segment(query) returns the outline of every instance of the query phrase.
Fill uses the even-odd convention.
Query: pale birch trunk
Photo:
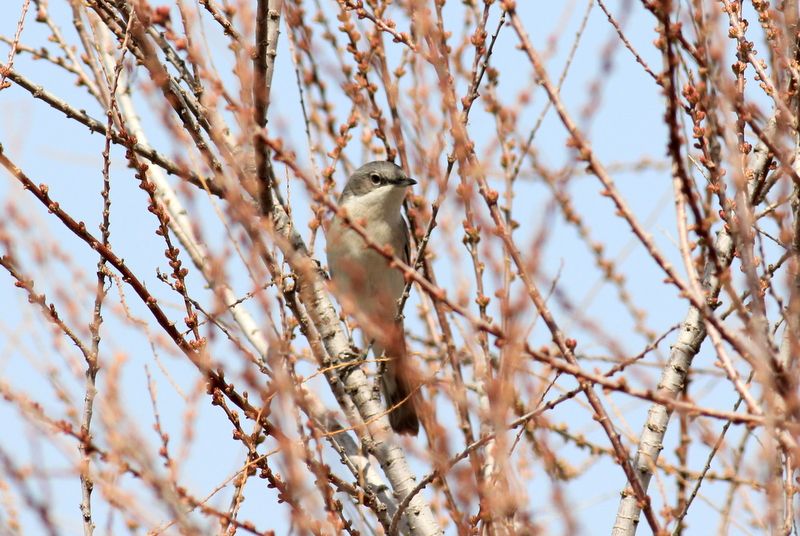
[[[706,330],[703,315],[697,308],[691,306],[684,318],[678,338],[672,346],[668,362],[664,368],[657,389],[658,394],[677,398],[684,385],[693,359],[697,354],[706,336]],[[659,455],[663,447],[663,442],[672,412],[670,408],[656,403],[651,406],[640,436],[634,462],[634,466],[643,489],[647,490]],[[616,518],[612,530],[612,536],[632,536],[636,531],[641,510],[629,485],[623,491]],[[706,294],[708,303],[715,303],[720,291],[721,281],[714,262],[711,258],[705,263],[702,287]],[[719,264],[724,270],[729,266],[733,257],[734,245],[730,232],[724,227],[718,233],[714,246]],[[756,146],[752,177],[762,177],[771,160],[767,146],[762,142]],[[775,117],[766,130],[766,135],[772,137],[775,130]],[[749,189],[753,187],[752,180]]]

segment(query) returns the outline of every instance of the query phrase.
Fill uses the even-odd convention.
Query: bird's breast
[[[359,234],[336,217],[329,228],[326,237],[328,262],[334,283],[344,297],[356,300],[373,315],[379,314],[393,320],[396,301],[402,293],[405,279],[399,269],[390,266],[385,256],[369,246]],[[393,224],[381,218],[364,218],[360,222],[370,240],[381,247],[387,245],[393,246],[395,255],[402,255],[405,228],[402,220]],[[354,214],[354,219],[358,221],[357,213],[349,209],[349,214]]]
[[[388,263],[384,256],[370,247],[360,234],[336,218],[331,225],[327,234],[327,253],[329,260],[333,257],[334,262],[339,260],[348,261],[370,261],[374,262],[378,260]],[[363,226],[370,241],[382,247],[388,245],[401,244],[397,231],[385,222],[367,222]]]

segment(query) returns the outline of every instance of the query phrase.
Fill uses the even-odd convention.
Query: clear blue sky
[[[564,101],[588,132],[593,148],[605,163],[629,163],[645,158],[665,160],[665,134],[661,91],[620,44],[602,12],[595,5],[563,88]],[[53,198],[95,230],[99,221],[102,136],[90,133],[14,86],[0,92],[0,143],[36,182],[47,182]],[[600,279],[586,247],[560,217],[544,221],[541,215],[548,198],[541,183],[526,180],[516,193],[523,245],[544,225],[554,225],[542,257],[542,284],[559,274],[559,288],[609,335],[633,355],[644,346],[612,288],[605,285],[589,303],[583,300]],[[0,276],[0,378],[42,402],[52,416],[60,418],[64,408],[46,377],[48,366],[60,371],[72,400],[81,397],[81,381],[69,368],[80,361],[78,353],[65,341],[58,348],[35,331],[49,329],[4,272]],[[157,450],[150,402],[145,395],[145,365],[158,385],[159,410],[177,453],[186,406],[172,382],[188,393],[198,388],[195,370],[178,356],[152,352],[140,329],[108,314],[103,347],[107,356],[124,355],[127,360],[121,378],[120,398],[137,430],[138,440]],[[88,321],[96,258],[88,248],[70,235],[6,174],[0,172],[0,203],[14,205],[30,223],[26,236],[15,236],[21,258],[31,262],[30,253],[41,248],[45,262],[26,265],[48,296],[64,304],[72,291],[80,297],[80,317]],[[22,464],[35,460],[39,470],[61,473],[62,477],[30,484],[45,500],[54,502],[65,535],[80,532],[80,489],[64,453],[75,451],[74,441],[65,440],[57,449],[37,439],[40,434],[21,420],[16,409],[0,401],[0,446]],[[113,246],[159,295],[169,297],[175,319],[183,318],[176,300],[156,278],[155,267],[167,272],[162,243],[153,233],[154,222],[140,219],[146,201],[125,165],[122,151],[113,151]],[[180,474],[198,498],[204,496],[240,466],[243,451],[231,438],[226,418],[203,398],[195,408],[195,440]],[[616,173],[613,177],[641,222],[646,220],[657,245],[679,267],[669,169]],[[605,534],[610,530],[624,478],[618,468],[603,460],[564,487],[584,534]],[[648,311],[647,324],[659,334],[682,319],[686,307],[662,281],[663,275],[637,244],[621,265],[636,304]],[[517,2],[534,45],[544,51],[559,28],[562,35],[547,63],[553,79],[561,72],[587,2]],[[613,259],[634,241],[608,199],[599,196],[600,185],[591,175],[572,180],[570,191],[576,207]],[[306,144],[297,101],[295,79],[284,38],[280,41],[270,120],[304,161]],[[501,72],[500,96],[508,102],[534,83],[527,60],[515,47],[518,39],[509,27],[503,28],[491,63]],[[98,108],[54,68],[19,54],[14,68],[100,119]],[[637,2],[608,2],[615,14],[630,8],[626,34],[655,70],[660,70],[660,58],[653,45],[655,21]],[[254,478],[241,517],[259,520],[258,527],[285,533],[285,507],[275,505],[274,494]],[[544,163],[554,169],[572,161],[561,123],[551,109],[534,142]],[[586,422],[574,428],[604,446],[608,441],[588,419],[588,410],[567,403],[549,416],[553,422]],[[547,509],[551,499],[539,486],[547,477],[537,472],[529,491],[534,517],[555,530],[560,524]],[[638,435],[648,406],[616,395],[612,398],[632,434]],[[469,129],[481,149],[494,138],[494,125],[478,102],[472,114]],[[198,198],[196,213],[209,215],[203,224],[216,251],[224,247],[225,237],[206,201]],[[608,351],[571,322],[570,312],[554,304],[558,320],[589,343],[580,349],[591,354]],[[21,1],[5,1],[0,6],[0,34],[13,35]],[[712,507],[702,501],[688,518],[693,535],[716,529],[716,522],[704,525]],[[175,146],[153,116],[145,118],[152,144],[171,154]],[[47,35],[31,10],[21,42],[41,47]],[[547,96],[540,89],[519,124],[531,127],[545,104]],[[443,288],[461,281],[443,254],[437,267]],[[729,409],[730,392],[711,387],[703,403]],[[299,222],[307,218],[305,193],[297,185],[291,193]],[[207,33],[220,61],[226,61],[226,50],[215,30]],[[725,488],[708,483],[704,491],[711,502],[721,502]],[[456,225],[457,237],[434,234],[433,251],[461,237]],[[128,290],[127,302],[136,317],[150,319]],[[540,324],[530,338],[537,345],[547,344],[550,338]],[[49,5],[57,20],[66,21],[64,1]],[[580,114],[597,97],[599,109],[588,122]],[[48,252],[56,245],[71,259],[67,265]],[[700,470],[705,453],[690,452],[692,467]],[[710,367],[710,348],[703,348],[697,363]],[[197,296],[208,298],[198,277],[191,278]],[[223,491],[213,504],[224,509],[230,493]],[[332,80],[334,102],[343,108],[342,94]],[[245,274],[233,272],[242,289],[248,288]],[[667,449],[673,448],[677,429],[674,422]],[[97,426],[126,428],[124,423],[101,423]],[[99,382],[102,391],[108,370],[102,371]],[[99,533],[106,514],[99,508]],[[568,5],[575,5],[566,19],[562,16]],[[1,45],[0,58],[4,58],[9,47]],[[609,42],[615,43],[609,55],[604,53]],[[22,517],[36,528],[30,514]],[[591,83],[601,81],[599,94]],[[560,454],[566,457],[572,448],[565,447]],[[656,381],[654,372],[643,383]],[[460,21],[453,4],[453,21]],[[663,357],[671,338],[661,347]],[[650,491],[658,496],[656,481]]]

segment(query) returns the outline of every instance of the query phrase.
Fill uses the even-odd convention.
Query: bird
[[[346,313],[356,319],[377,358],[384,356],[386,360],[380,383],[389,412],[390,425],[397,434],[417,435],[419,428],[413,370],[409,361],[402,318],[398,313],[398,302],[404,290],[405,279],[401,269],[390,264],[386,257],[366,244],[363,238],[337,214],[332,220],[326,233],[326,254],[334,292]],[[349,219],[363,226],[367,236],[379,246],[391,246],[393,253],[405,262],[409,263],[409,231],[401,210],[406,191],[417,182],[406,174],[400,166],[388,161],[374,161],[365,164],[351,174],[338,201],[338,207],[344,208]]]

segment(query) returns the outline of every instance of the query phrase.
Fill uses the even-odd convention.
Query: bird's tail
[[[419,421],[417,410],[418,393],[416,392],[419,382],[414,381],[415,375],[408,361],[404,339],[401,333],[401,337],[387,348],[385,358],[387,359],[384,373],[381,378],[381,384],[387,407],[391,428],[397,433],[417,436],[419,429]],[[382,349],[375,345],[376,355],[382,355]]]
[[[419,429],[419,421],[413,399],[413,387],[409,385],[403,375],[387,369],[382,378],[382,387],[387,406],[390,423],[393,430],[397,433],[417,436]]]

